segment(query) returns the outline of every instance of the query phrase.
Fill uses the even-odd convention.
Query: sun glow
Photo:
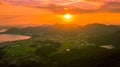
[[[74,15],[70,14],[71,13],[67,13],[63,15],[60,15],[60,16],[62,19],[63,23],[72,23],[74,20]]]
[[[73,16],[70,14],[65,14],[64,17],[65,19],[69,19]]]

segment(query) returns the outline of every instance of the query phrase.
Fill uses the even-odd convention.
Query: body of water
[[[100,46],[100,47],[108,49],[113,49],[115,47],[112,45],[102,45],[104,46]]]
[[[13,41],[21,40],[30,39],[32,37],[30,36],[26,36],[20,35],[8,34],[0,34],[0,42]]]
[[[4,32],[8,30],[6,29],[1,29],[0,32]]]

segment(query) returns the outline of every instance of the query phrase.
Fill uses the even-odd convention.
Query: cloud
[[[1,4],[0,7],[0,15],[39,15],[49,13],[53,13],[50,11],[45,10],[47,9],[38,9],[30,7],[21,6],[17,6],[8,4]]]
[[[75,22],[85,23],[86,22],[90,23],[91,22],[120,22],[119,17],[115,17],[120,15],[120,3],[116,1],[116,2],[111,1],[107,2],[101,0],[99,1],[91,0],[87,1],[83,0],[65,0],[41,0],[34,2],[32,1],[34,0],[18,0],[22,2],[18,2],[14,1],[8,0],[10,1],[6,0],[6,1],[4,0],[4,2],[0,2],[0,24],[8,25],[25,24],[39,24],[50,23],[63,22],[63,19],[62,21],[60,16],[59,18],[59,14],[63,14],[67,13],[76,14],[74,20],[75,18]],[[98,13],[99,12],[101,13]],[[111,13],[112,12],[114,13]],[[105,18],[107,19],[104,19]]]
[[[86,0],[88,1],[99,2],[120,2],[120,0]]]
[[[24,5],[35,6],[39,6],[45,4],[51,3],[51,0],[3,0],[1,1],[12,3],[10,4],[17,5]]]
[[[0,1],[0,5],[8,5],[9,3],[2,1]]]
[[[106,4],[96,3],[87,2],[83,3],[85,2],[80,2],[71,4],[65,5],[61,7],[59,6],[54,7],[56,8],[52,7],[52,9],[50,6],[50,9],[57,12],[61,12],[62,10],[62,14],[64,12],[68,12],[76,14],[83,13],[90,13],[103,12],[120,12],[120,2],[115,2],[111,1],[109,2],[104,3]],[[69,9],[66,11],[63,9],[65,8],[67,7]],[[55,6],[55,5],[54,4],[54,6]],[[72,6],[71,7],[71,5],[72,5]],[[57,7],[58,7],[58,8],[57,9]]]
[[[102,11],[115,12],[120,12],[120,2],[107,2],[106,4],[101,7],[102,8],[98,10]]]
[[[92,10],[94,9],[87,10],[80,9],[78,8],[73,10],[77,13],[89,13],[102,12],[114,12],[114,13],[118,12],[119,14],[120,10],[120,2],[106,2],[105,4],[100,6],[98,9],[97,9]]]
[[[21,6],[17,5],[19,6],[8,4],[6,3],[8,2],[0,2],[1,3],[0,6],[0,25],[10,25],[25,24],[35,24],[46,23],[52,19],[54,19],[55,15],[56,14],[52,11],[47,10],[49,9],[38,8],[40,9],[33,7],[23,6],[19,5]],[[49,16],[53,16],[54,17],[49,17]]]
[[[68,12],[76,14],[83,13],[87,13],[102,12],[120,12],[120,0],[18,0],[14,1],[16,0],[11,0],[7,1],[9,0],[5,0],[3,1],[8,2],[14,5],[19,5],[32,7],[42,9],[46,9],[53,12],[62,14]]]

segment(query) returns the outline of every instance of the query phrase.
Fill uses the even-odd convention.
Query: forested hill
[[[59,24],[44,26],[32,27],[20,28],[14,27],[9,29],[9,30],[3,33],[14,34],[19,34],[30,35],[34,35],[32,34],[37,35],[35,34],[42,35],[51,35],[49,36],[54,35],[66,35],[64,36],[69,35],[79,35],[92,36],[103,35],[112,33],[117,31],[120,30],[120,26],[116,25],[108,25],[95,23],[94,24],[90,24],[83,26],[74,25],[70,24]]]
[[[97,36],[92,37],[88,38],[90,42],[94,43],[98,45],[102,45],[100,44],[106,45],[104,44],[109,45],[113,45],[117,47],[120,47],[120,38],[119,40],[120,36],[120,30],[118,31],[117,31],[113,33],[105,35]]]
[[[80,26],[64,24],[55,24],[57,25],[41,26],[37,27],[15,28],[17,27],[12,28],[5,32],[3,33],[10,34],[14,34],[31,35],[33,38],[26,40],[15,41],[11,42],[6,42],[0,44],[2,45],[8,45],[0,49],[0,67],[120,67],[120,43],[120,26],[114,25],[96,24],[89,24],[85,26]],[[101,47],[101,46],[105,46],[109,47],[112,47],[110,49],[105,47]]]

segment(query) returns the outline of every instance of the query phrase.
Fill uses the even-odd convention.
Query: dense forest
[[[118,25],[109,25],[94,23],[96,24],[90,24],[83,26],[79,26],[68,24],[59,24],[43,26],[34,27],[30,27],[20,28],[14,27],[10,28],[6,31],[0,34],[11,34],[28,35],[33,37],[31,38],[26,40],[14,41],[8,42],[4,42],[0,43],[0,67],[120,67],[120,26]],[[109,49],[105,47],[100,47],[107,45],[112,45],[112,48]]]

